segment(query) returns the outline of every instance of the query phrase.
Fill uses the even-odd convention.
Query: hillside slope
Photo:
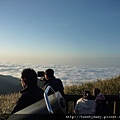
[[[14,93],[12,92],[18,92],[21,88],[21,86],[18,78],[12,77],[13,76],[0,75],[0,94],[7,93],[12,93],[10,92]]]

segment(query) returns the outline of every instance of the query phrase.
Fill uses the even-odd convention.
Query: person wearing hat
[[[101,93],[100,93],[96,96],[96,100],[95,100],[97,104],[96,108],[96,112],[95,115],[100,115],[101,116],[108,115],[112,115],[112,111],[108,104],[106,103],[105,96]]]
[[[78,100],[77,100],[76,104],[74,108],[74,112],[75,114],[86,115],[94,115],[95,114],[96,106],[97,105],[95,101],[93,100],[91,100],[91,95],[89,91],[84,91],[83,96],[83,97]]]

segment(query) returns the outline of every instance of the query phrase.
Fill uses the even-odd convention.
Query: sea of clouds
[[[20,78],[21,72],[24,68],[33,68],[36,72],[39,71],[44,71],[49,68],[51,68],[55,71],[55,75],[56,77],[61,79],[64,85],[67,85],[80,84],[84,82],[91,81],[95,81],[99,79],[105,80],[103,79],[109,78],[120,75],[120,68],[112,67],[99,68],[93,67],[95,68],[91,67],[77,66],[59,65],[53,65],[55,64],[47,65],[43,65],[39,64],[35,65],[31,64],[12,64],[8,62],[6,63],[0,63],[0,74],[5,75],[9,75],[11,76]]]

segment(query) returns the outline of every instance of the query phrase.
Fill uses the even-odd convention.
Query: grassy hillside
[[[120,76],[114,78],[103,80],[97,80],[97,82],[90,82],[78,85],[65,86],[65,94],[77,95],[82,94],[82,90],[90,90],[92,94],[92,92],[93,88],[98,87],[96,88],[100,88],[101,92],[105,94],[109,94],[114,95],[119,94],[120,86]],[[13,105],[14,107],[16,101],[20,95],[19,93],[14,93],[12,94],[0,95],[0,115],[7,114],[9,114],[13,108]]]
[[[104,80],[100,80],[100,79],[95,82],[89,82],[78,85],[74,85],[68,86],[65,87],[65,94],[77,95],[82,94],[83,89],[84,90],[89,90],[92,94],[93,88],[98,88],[102,91],[100,92],[107,95],[118,95],[120,90],[120,76],[116,76],[118,77],[114,77],[109,79]]]

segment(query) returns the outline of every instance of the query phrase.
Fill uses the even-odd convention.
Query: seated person
[[[77,101],[77,102],[74,109],[75,114],[86,115],[94,115],[95,114],[96,106],[97,105],[95,101],[93,100],[91,100],[91,95],[89,91],[84,91],[83,96],[83,97],[78,100]]]
[[[96,100],[97,105],[96,109],[96,113],[94,114],[102,116],[105,115],[112,115],[112,111],[108,104],[106,103],[105,96],[101,93],[100,92],[97,96],[95,102]]]

